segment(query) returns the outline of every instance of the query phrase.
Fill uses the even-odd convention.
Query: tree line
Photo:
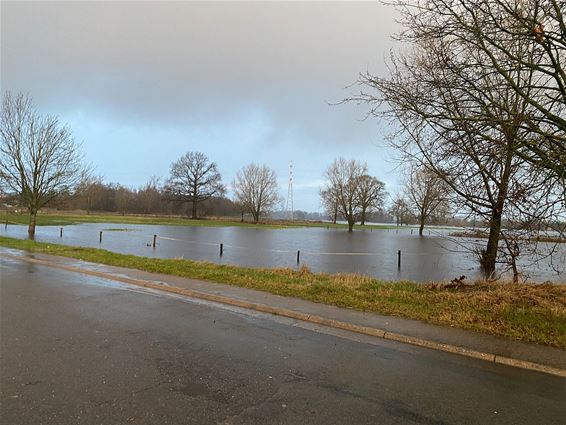
[[[76,143],[69,127],[59,122],[57,117],[39,114],[30,97],[21,93],[14,95],[8,92],[3,95],[0,119],[0,165],[1,187],[6,199],[22,205],[29,211],[30,219],[28,231],[33,238],[38,210],[47,206],[60,209],[108,212],[123,214],[185,214],[194,219],[204,215],[229,216],[240,215],[242,222],[246,213],[255,223],[282,205],[276,173],[266,165],[249,164],[238,171],[231,184],[233,195],[231,199],[226,196],[227,189],[216,163],[200,152],[188,152],[171,164],[169,175],[164,181],[154,176],[141,188],[129,188],[118,183],[106,183],[85,165],[80,144]],[[408,181],[405,193],[413,195],[411,204],[400,198],[393,202],[391,209],[387,210],[387,194],[384,183],[369,174],[365,163],[353,159],[337,158],[324,173],[326,182],[320,193],[321,203],[329,219],[335,223],[339,220],[347,221],[349,232],[358,221],[363,227],[368,219],[389,220],[394,216],[399,224],[406,224],[409,219],[419,219],[422,227],[441,203],[442,191],[427,192],[425,205],[420,204],[420,197],[414,196],[421,186],[430,180],[423,178]],[[449,214],[448,210],[443,210],[444,218]]]

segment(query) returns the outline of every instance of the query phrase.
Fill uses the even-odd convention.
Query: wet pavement
[[[299,424],[475,424],[563,424],[566,416],[566,379],[376,339],[364,338],[359,341],[302,328],[291,321],[238,311],[147,291],[102,279],[20,262],[1,259],[0,283],[0,422],[8,424]]]

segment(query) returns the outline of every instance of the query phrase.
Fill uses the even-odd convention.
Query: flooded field
[[[120,253],[163,258],[184,258],[208,261],[220,264],[231,264],[254,267],[298,267],[296,251],[300,251],[300,265],[306,265],[313,271],[333,273],[356,273],[374,276],[381,279],[396,280],[404,279],[424,282],[428,281],[447,280],[464,275],[470,278],[480,276],[476,260],[469,250],[474,240],[448,237],[449,229],[431,229],[425,231],[425,237],[420,238],[415,230],[408,228],[385,230],[359,230],[349,233],[342,229],[308,228],[281,229],[231,227],[203,227],[113,224],[90,223],[64,227],[61,238],[59,226],[37,227],[36,240],[71,245],[101,248]],[[523,258],[522,270],[534,281],[551,281],[566,284],[566,274],[557,275],[556,269],[566,270],[566,244],[562,244],[552,259],[545,259],[534,266],[529,258]],[[2,226],[0,234],[11,237],[27,238],[27,226],[10,225],[6,231]],[[401,267],[398,269],[398,253],[401,249]],[[153,235],[157,235],[156,248],[152,247]],[[223,255],[220,257],[220,244],[223,244]],[[100,243],[100,231],[104,232]]]

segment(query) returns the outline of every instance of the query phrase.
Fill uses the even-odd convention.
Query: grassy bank
[[[268,220],[255,224],[230,217],[224,218],[206,218],[195,220],[177,216],[130,215],[104,214],[67,214],[59,212],[55,214],[40,213],[37,217],[37,226],[61,226],[84,223],[104,223],[158,225],[171,225],[217,227],[226,227],[230,226],[277,229],[305,227],[313,227],[347,229],[347,224],[337,224],[309,221],[298,221]],[[18,224],[27,225],[30,217],[26,214],[4,213],[0,217],[1,222],[7,221],[11,224]],[[395,229],[395,225],[367,225],[363,226],[356,226],[356,228],[377,229]]]
[[[183,259],[158,259],[119,254],[99,249],[73,247],[0,237],[0,246],[68,257],[104,264],[217,282],[265,291],[279,295],[297,297],[312,301],[379,313],[421,320],[440,325],[447,325],[515,339],[527,342],[544,344],[566,349],[566,285],[506,284],[483,283],[467,286],[458,285],[454,287],[433,284],[427,285],[408,282],[386,282],[364,276],[352,275],[334,275],[311,272],[306,268],[296,271],[288,269],[257,269],[200,262]]]

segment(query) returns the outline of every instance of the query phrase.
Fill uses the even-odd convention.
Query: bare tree
[[[225,187],[222,183],[220,174],[218,171],[216,163],[210,161],[205,154],[198,152],[189,152],[171,164],[170,176],[165,185],[165,192],[169,198],[178,201],[188,202],[192,204],[191,214],[191,218],[196,219],[198,204],[214,196],[221,195],[225,193]]]
[[[539,167],[547,169],[561,178],[566,178],[566,39],[566,9],[564,0],[452,0],[394,0],[406,29],[399,37],[404,41],[428,42],[441,40],[450,44],[453,53],[446,60],[463,53],[473,69],[473,75],[480,81],[486,77],[495,78],[511,92],[515,98],[529,105],[529,111],[518,124],[521,129],[533,133],[532,137],[517,140],[516,154]],[[524,79],[517,79],[518,74],[529,76]],[[466,55],[466,51],[474,51],[474,55]]]
[[[366,164],[355,160],[347,160],[341,157],[337,159],[328,168],[325,173],[326,181],[325,186],[321,193],[336,201],[340,215],[348,222],[348,231],[351,232],[355,223],[362,212],[362,206],[359,188],[362,176],[367,175],[367,168]]]
[[[333,224],[337,223],[339,209],[338,211],[338,200],[333,195],[332,191],[328,189],[322,189],[320,193],[321,202],[325,213],[327,217],[331,220]]]
[[[387,194],[385,190],[385,183],[372,176],[365,174],[360,177],[358,185],[359,199],[361,209],[360,216],[360,225],[365,225],[367,214],[373,212],[382,208]]]
[[[281,201],[276,175],[274,171],[265,165],[259,166],[253,163],[238,172],[234,181],[233,186],[236,202],[252,215],[254,223],[258,223],[261,216],[271,209]]]
[[[423,236],[423,232],[425,224],[437,210],[441,209],[445,210],[448,203],[448,192],[447,187],[443,180],[436,175],[433,171],[421,166],[421,167],[411,169],[405,185],[405,193],[409,203],[409,207],[419,222],[419,236]]]
[[[407,200],[405,198],[402,194],[397,194],[393,200],[391,205],[389,209],[390,214],[394,217],[397,226],[401,226],[404,224],[408,224],[407,220],[410,214],[410,211]]]
[[[538,86],[534,68],[521,66],[521,61],[507,62],[506,75],[495,71],[492,54],[465,37],[460,37],[461,21],[489,11],[462,1],[423,0],[415,2],[416,6],[400,1],[407,30],[401,34],[401,39],[412,44],[411,50],[392,56],[391,75],[388,79],[362,74],[361,84],[376,90],[376,94],[361,93],[353,98],[372,104],[372,113],[390,118],[397,126],[397,131],[391,139],[405,160],[412,160],[422,164],[439,176],[456,196],[462,209],[481,217],[488,223],[489,235],[485,248],[480,251],[480,263],[487,276],[493,276],[500,249],[500,239],[505,236],[502,226],[505,217],[522,216],[526,222],[540,222],[554,213],[556,202],[554,191],[562,173],[547,173],[556,168],[541,164],[546,160],[526,162],[525,151],[532,145],[546,146],[544,150],[547,156],[554,152],[538,130],[532,129],[532,123],[540,118],[540,111],[530,100],[544,98],[547,94],[544,86]],[[531,62],[536,54],[529,44],[524,43],[512,32],[493,35],[515,58]],[[497,59],[503,63],[511,57],[501,50]],[[546,199],[547,203],[536,205],[532,199]],[[452,12],[441,13],[452,6]],[[481,5],[492,0],[480,0]]]
[[[38,211],[59,196],[71,194],[84,176],[86,169],[83,164],[83,156],[80,149],[80,145],[75,142],[68,127],[60,123],[57,117],[39,114],[34,106],[31,97],[20,93],[16,95],[7,92],[3,94],[0,121],[0,184],[8,190],[19,194],[22,201],[29,211],[30,217],[28,231],[30,238],[34,238]]]
[[[100,196],[102,185],[103,187],[102,177],[89,174],[85,174],[76,187],[76,193],[79,198],[84,202],[84,207],[88,215],[93,210],[93,206],[96,205],[97,198]]]
[[[146,214],[150,213],[161,212],[162,208],[163,198],[159,176],[152,176],[144,186],[137,191],[136,196],[136,202],[137,206],[142,213]]]

